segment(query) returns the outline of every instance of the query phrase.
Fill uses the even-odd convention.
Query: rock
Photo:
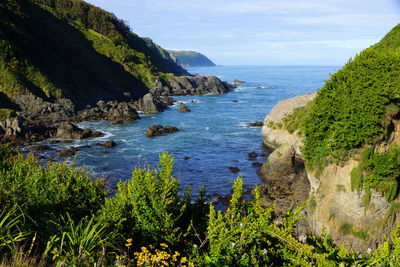
[[[181,104],[180,108],[177,110],[180,112],[184,112],[182,113],[187,112],[191,112],[191,111],[186,105],[182,104]]]
[[[156,87],[149,90],[155,95],[193,95],[216,94],[220,94],[227,93],[232,90],[234,86],[222,81],[215,76],[208,76],[197,75],[193,76],[177,76],[173,77],[167,82],[160,84]]]
[[[262,201],[265,206],[271,206],[276,203],[278,213],[282,214],[288,210],[292,205],[295,206],[305,201],[308,197],[310,189],[310,184],[307,178],[307,174],[303,164],[295,161],[295,151],[293,147],[289,145],[283,145],[272,152],[269,156],[267,160],[257,172],[265,183],[260,186],[260,191],[262,194]]]
[[[78,112],[77,118],[82,121],[87,120],[106,120],[113,121],[119,123],[126,121],[134,121],[140,119],[140,118],[137,112],[130,103],[124,102],[110,101],[106,103],[103,101],[99,101],[96,107],[92,108],[84,109]]]
[[[189,160],[191,157],[184,156],[186,157],[182,158],[185,160]]]
[[[56,138],[67,139],[84,139],[92,137],[99,137],[103,135],[102,133],[97,131],[93,131],[89,129],[82,129],[72,123],[64,122],[57,127],[57,131],[55,135]]]
[[[237,79],[236,79],[232,82],[236,84],[242,84],[247,82]]]
[[[146,114],[162,112],[166,107],[172,105],[173,103],[173,99],[169,97],[156,96],[150,93],[149,93],[145,95],[144,94],[143,98],[135,102],[134,102],[133,106],[137,109],[141,111]]]
[[[261,121],[257,121],[249,123],[249,126],[254,127],[260,127],[264,125],[265,124]]]
[[[73,156],[79,151],[78,149],[74,147],[70,147],[70,148],[65,150],[59,151],[57,152],[58,156],[63,157],[68,157]]]
[[[235,103],[239,103],[239,101],[238,100],[234,100],[231,102]]]
[[[263,166],[263,163],[257,162],[253,162],[252,165],[254,167],[259,167]]]
[[[234,173],[239,173],[240,171],[241,170],[237,167],[229,167],[229,170]]]
[[[281,127],[277,127],[282,123],[283,118],[288,115],[293,113],[293,111],[297,108],[306,106],[309,103],[316,97],[316,92],[311,94],[301,95],[285,100],[280,101],[274,106],[266,117],[265,116],[264,125],[262,131],[263,140],[265,145],[273,149],[278,148],[280,145],[285,144],[291,145],[295,148],[296,156],[300,159],[304,160],[300,150],[302,143],[301,137],[296,134],[298,133],[291,134],[286,130]]]
[[[249,159],[250,158],[256,158],[257,156],[257,155],[254,151],[248,154]]]
[[[103,146],[107,148],[111,148],[116,146],[117,144],[112,140],[110,140],[104,143],[98,143],[95,145],[102,146]]]
[[[31,148],[35,149],[33,150],[42,151],[53,150],[50,146],[46,145],[38,145]]]
[[[146,135],[149,137],[159,136],[177,132],[178,132],[182,131],[176,127],[170,126],[152,125],[146,131]]]

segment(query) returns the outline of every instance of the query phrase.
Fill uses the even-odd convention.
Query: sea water
[[[215,75],[225,81],[242,80],[246,82],[230,93],[221,95],[185,96],[173,97],[178,102],[161,113],[146,115],[142,114],[139,121],[120,125],[104,121],[92,121],[80,123],[79,126],[103,132],[105,137],[84,140],[77,140],[65,145],[55,145],[54,148],[61,149],[71,146],[91,145],[91,148],[81,148],[76,157],[69,158],[68,161],[75,161],[77,166],[84,166],[94,176],[107,178],[111,184],[130,178],[132,170],[137,167],[157,166],[159,154],[166,151],[174,156],[174,176],[181,182],[183,189],[190,185],[195,196],[204,185],[209,195],[215,193],[221,195],[229,194],[234,180],[239,176],[243,177],[245,188],[249,189],[262,182],[256,172],[258,168],[252,166],[253,161],[264,163],[267,153],[262,142],[261,127],[248,127],[249,122],[261,121],[278,101],[302,94],[311,93],[322,87],[325,80],[340,67],[338,66],[218,66],[187,69],[194,74]],[[151,138],[146,137],[145,130],[153,124],[177,126],[182,132]],[[110,153],[103,153],[105,148],[94,144],[114,139],[118,146],[106,150]],[[183,113],[178,111],[180,101],[190,108],[193,112]],[[250,160],[247,154],[254,151],[259,157]],[[240,169],[240,173],[232,173],[228,167],[236,167]]]

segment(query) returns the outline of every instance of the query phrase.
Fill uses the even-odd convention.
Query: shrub
[[[144,245],[148,244],[166,242],[170,244],[175,244],[180,241],[184,230],[178,224],[179,220],[187,208],[180,195],[179,196],[180,184],[172,175],[173,167],[173,160],[170,154],[163,153],[160,157],[160,164],[159,168],[154,170],[136,168],[132,174],[132,178],[128,181],[119,183],[117,192],[113,198],[107,200],[103,211],[103,215],[113,226],[113,228],[128,237],[134,236],[137,242]]]
[[[31,156],[25,156],[0,147],[0,206],[11,206],[19,205],[26,214],[33,220],[34,224],[29,224],[35,229],[41,229],[41,231],[46,231],[50,217],[58,218],[68,212],[75,218],[79,219],[99,209],[104,202],[105,196],[104,180],[93,180],[85,171],[72,167],[66,165],[66,163],[48,163],[45,167],[41,167],[37,161]]]
[[[55,223],[56,226],[59,232],[57,235],[53,235],[48,242],[45,254],[49,252],[53,255],[53,260],[64,262],[66,264],[76,266],[92,266],[96,261],[100,264],[105,262],[105,248],[109,237],[105,231],[106,227],[103,221],[96,221],[95,217],[88,218],[84,218],[78,222],[75,222],[67,212],[66,217],[61,218],[61,223]]]

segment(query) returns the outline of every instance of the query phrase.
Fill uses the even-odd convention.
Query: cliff
[[[192,51],[174,51],[170,50],[168,51],[177,64],[183,67],[199,67],[216,66],[209,58],[202,54],[198,52]]]
[[[266,118],[262,132],[265,145],[275,149],[289,145],[295,152],[296,158],[300,163],[304,161],[309,193],[308,191],[309,206],[306,211],[309,230],[318,234],[330,234],[337,245],[344,243],[359,252],[365,252],[369,248],[374,248],[384,241],[384,237],[399,221],[399,188],[398,179],[400,175],[400,151],[397,146],[400,142],[399,120],[400,108],[399,104],[400,64],[400,27],[398,25],[377,44],[363,51],[332,76],[316,94],[300,96],[278,103]],[[268,184],[275,179],[265,175],[274,165],[291,164],[287,158],[277,159],[273,157],[265,163],[260,172]],[[290,200],[295,194],[285,196]],[[299,173],[293,168],[292,174]]]

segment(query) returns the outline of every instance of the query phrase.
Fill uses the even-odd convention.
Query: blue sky
[[[194,50],[205,54],[217,64],[230,65],[342,65],[352,56],[380,40],[388,31],[400,22],[400,0],[235,0],[98,0],[86,0],[91,3],[113,13],[128,22],[134,32],[144,37],[148,37],[166,49],[179,50]]]

